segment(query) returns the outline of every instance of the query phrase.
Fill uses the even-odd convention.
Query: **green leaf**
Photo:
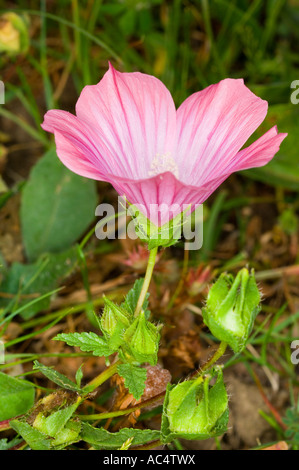
[[[9,441],[5,438],[4,439],[0,439],[0,451],[4,450],[8,450],[17,445],[21,443],[22,441],[23,440],[18,437],[16,435],[16,437]]]
[[[64,389],[75,392],[80,393],[81,389],[73,382],[65,376],[57,371],[50,367],[45,366],[37,361],[34,361],[34,365],[33,369],[38,370],[42,373],[50,380]]]
[[[23,380],[12,377],[4,373],[0,372],[0,421],[1,421],[15,417],[25,413],[33,406],[34,402],[35,393],[34,386],[30,383]]]
[[[95,428],[89,424],[82,422],[81,438],[82,440],[92,445],[96,449],[117,450],[129,439],[134,438],[130,446],[136,446],[145,444],[160,439],[160,431],[152,430],[144,430],[129,428],[124,428],[115,433],[111,433],[102,428]]]
[[[55,149],[51,149],[40,159],[31,172],[29,180],[23,191],[21,203],[21,221],[23,238],[26,252],[29,260],[36,260],[41,253],[50,252],[57,253],[69,248],[85,231],[93,220],[95,208],[97,204],[97,198],[95,182],[81,177],[68,170],[60,161],[56,155]]]
[[[10,426],[19,434],[20,434],[32,450],[50,450],[51,446],[51,442],[48,436],[33,428],[27,423],[22,421],[16,420],[10,421]]]
[[[65,333],[59,334],[52,339],[66,342],[69,346],[79,347],[82,351],[87,352],[92,352],[96,356],[104,356],[106,357],[110,355],[114,352],[108,345],[106,340],[95,333],[91,332],[84,332],[80,333],[74,332],[76,333]]]
[[[27,296],[34,295],[43,295],[56,289],[60,281],[70,274],[73,271],[77,261],[77,257],[76,246],[63,252],[58,254],[48,254],[42,255],[34,264],[29,264],[13,263],[9,270],[4,273],[4,278],[1,284],[1,291],[7,293],[17,295],[19,294]],[[30,318],[40,311],[45,310],[49,307],[51,300],[51,296],[39,300],[33,304],[30,303],[32,299],[30,297],[25,299],[21,298],[18,303],[18,307],[28,304],[28,308],[26,308],[22,311],[21,316],[26,319]],[[7,306],[11,299],[0,299],[0,306]]]
[[[139,400],[144,392],[146,379],[147,377],[147,373],[146,369],[141,367],[130,364],[120,364],[117,369],[119,376],[123,377],[125,386],[133,396],[135,400]]]
[[[175,385],[168,385],[164,401],[161,428],[161,440],[165,443],[170,442],[177,438],[203,440],[220,435],[226,432],[228,421],[228,400],[226,390],[223,381],[222,369],[215,367],[211,374],[206,376],[204,379],[200,376],[195,379],[188,380]],[[214,385],[210,386],[209,383],[215,373],[219,373]]]
[[[76,372],[76,377],[75,375],[76,381],[76,383],[78,387],[81,387],[81,384],[83,376],[83,372],[82,370],[83,364],[81,364]]]

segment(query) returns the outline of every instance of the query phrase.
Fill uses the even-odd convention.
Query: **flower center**
[[[179,172],[178,167],[174,159],[170,155],[170,153],[167,153],[163,155],[159,154],[156,154],[151,164],[151,166],[149,172],[149,176],[154,176],[167,172],[171,172],[178,180],[179,176]]]

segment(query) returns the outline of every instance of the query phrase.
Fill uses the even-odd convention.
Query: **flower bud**
[[[160,337],[157,327],[150,322],[146,320],[143,310],[126,331],[124,335],[124,340],[126,344],[126,347],[130,354],[137,362],[144,363],[148,363],[154,366],[157,362],[157,355]]]
[[[122,344],[124,331],[130,326],[130,315],[123,309],[107,298],[104,298],[105,305],[103,313],[100,322],[102,331],[109,341],[109,345],[113,348],[118,348]]]
[[[162,430],[163,440],[166,444],[175,438],[194,439],[206,439],[223,434],[227,430],[228,416],[228,400],[226,390],[223,381],[223,375],[220,368],[214,368],[212,375],[205,376],[205,378],[201,376],[195,379],[186,381],[176,385],[169,386],[166,395],[164,403],[162,421]],[[210,381],[216,373],[217,377],[215,384],[211,386]]]
[[[223,273],[212,287],[209,292],[206,306],[203,310],[203,316],[204,322],[209,328],[212,334],[221,341],[228,343],[235,353],[242,351],[245,346],[252,329],[254,321],[260,310],[260,294],[258,290],[253,272],[249,273],[247,268],[240,270],[235,279],[230,275]]]
[[[13,12],[8,12],[0,16],[0,52],[6,52],[11,54],[15,54],[22,53],[27,51],[29,46],[29,36],[28,29],[27,18],[19,15]]]

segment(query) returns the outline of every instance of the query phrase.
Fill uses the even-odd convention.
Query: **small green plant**
[[[214,364],[224,353],[228,345],[237,353],[243,350],[251,332],[255,318],[259,310],[260,297],[253,273],[244,268],[237,275],[235,279],[230,275],[221,275],[209,291],[204,312],[204,322],[209,326],[212,333],[220,342],[218,350],[206,364],[190,378],[178,384],[168,384],[164,398],[161,426],[160,430],[125,428],[112,434],[101,426],[101,421],[108,418],[114,418],[130,413],[132,409],[115,411],[93,415],[78,415],[78,408],[87,399],[92,397],[95,390],[115,374],[122,378],[124,385],[136,401],[140,400],[144,393],[147,377],[147,367],[157,365],[161,325],[153,323],[149,308],[148,290],[158,250],[156,246],[150,250],[148,266],[145,277],[137,280],[120,305],[105,297],[103,310],[100,317],[94,314],[94,324],[98,326],[99,334],[91,331],[58,334],[53,339],[57,341],[64,341],[67,345],[79,348],[82,352],[105,358],[107,367],[103,372],[84,386],[81,385],[83,378],[82,366],[77,370],[76,382],[35,360],[34,367],[60,388],[44,397],[20,418],[10,421],[10,426],[24,439],[24,445],[34,450],[63,449],[83,440],[96,449],[124,449],[129,441],[130,447],[168,445],[179,438],[190,439],[206,439],[221,435],[226,432],[229,412],[228,405],[228,398],[223,377],[222,366]],[[158,405],[162,395],[150,399],[151,405]],[[92,427],[87,421],[100,424]],[[134,409],[142,407],[141,401]]]

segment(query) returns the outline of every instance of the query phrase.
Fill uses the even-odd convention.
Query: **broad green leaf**
[[[34,264],[29,264],[13,263],[9,270],[4,271],[4,278],[1,284],[1,291],[7,293],[16,295],[20,294],[20,298],[18,302],[18,307],[28,304],[28,308],[24,309],[21,314],[22,318],[29,319],[37,313],[48,308],[50,304],[51,300],[50,296],[31,304],[31,300],[37,298],[34,296],[41,296],[57,288],[59,282],[70,274],[76,265],[77,257],[76,247],[75,246],[59,254],[48,254],[42,255]],[[0,299],[0,306],[6,306],[12,299]]]
[[[51,149],[40,159],[31,172],[29,180],[23,191],[21,205],[21,221],[23,238],[26,252],[30,261],[35,260],[44,252],[60,252],[70,247],[84,232],[93,220],[97,200],[96,187],[94,181],[80,177],[67,169],[60,161],[56,155],[55,149]]]
[[[57,371],[50,367],[45,366],[37,361],[34,361],[34,364],[33,369],[38,370],[45,375],[48,379],[52,381],[56,384],[65,389],[68,390],[80,393],[81,389],[73,382],[65,376]]]
[[[147,373],[146,369],[141,367],[130,364],[120,364],[117,369],[119,376],[123,377],[125,386],[133,396],[135,400],[139,400],[144,392],[146,379],[147,377]]]
[[[103,428],[96,428],[84,422],[82,423],[81,438],[82,440],[92,445],[95,449],[118,450],[127,440],[132,438],[131,447],[145,444],[160,439],[160,431],[144,429],[144,430],[129,428],[124,428],[115,433],[111,433]]]
[[[33,406],[34,402],[35,393],[34,386],[30,383],[23,380],[12,377],[4,373],[0,372],[0,421],[16,417],[25,413]]]
[[[249,170],[244,173],[253,178],[271,185],[278,185],[293,190],[299,190],[299,170],[298,147],[299,108],[299,105],[289,103],[270,106],[267,116],[264,122],[257,131],[257,138],[276,124],[279,132],[287,132],[288,136],[284,140],[281,145],[279,152],[274,157],[266,166]]]
[[[107,356],[111,355],[114,351],[110,349],[108,345],[106,340],[95,333],[91,332],[84,332],[80,333],[74,332],[76,333],[65,333],[59,334],[52,339],[66,342],[69,346],[79,347],[82,351],[87,352],[92,352],[96,356]]]

